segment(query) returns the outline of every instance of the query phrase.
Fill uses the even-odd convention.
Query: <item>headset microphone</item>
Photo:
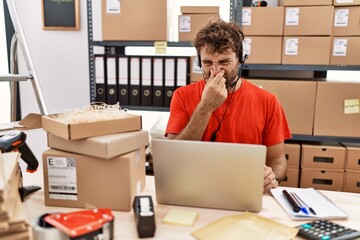
[[[236,81],[232,82],[229,86],[232,88],[236,86],[237,82],[241,79],[243,70],[246,60],[248,57],[248,55],[246,54],[244,54],[243,62],[242,63],[238,73],[238,77]]]

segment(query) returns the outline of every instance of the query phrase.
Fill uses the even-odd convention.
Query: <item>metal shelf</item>
[[[318,71],[339,70],[360,71],[360,66],[350,66],[330,65],[292,65],[286,64],[288,65],[276,64],[247,64],[244,66],[244,70],[291,70],[312,71]]]
[[[127,47],[131,46],[142,47],[153,47],[156,41],[93,41],[93,45],[95,46],[110,47]],[[167,42],[167,44],[168,47],[192,47],[192,46],[191,42],[170,42],[171,41]]]
[[[336,136],[319,136],[307,135],[295,134],[291,134],[293,135],[291,139],[284,141],[289,143],[294,142],[321,142],[325,143],[330,142],[334,142],[353,143],[360,143],[360,138],[356,137],[352,137]]]

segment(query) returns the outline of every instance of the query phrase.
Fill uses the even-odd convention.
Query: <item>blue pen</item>
[[[308,209],[309,209],[310,212],[314,215],[316,215],[316,213],[313,208],[309,207],[295,192],[293,193],[298,200],[302,203],[303,203],[304,206]]]
[[[309,215],[309,213],[305,206],[303,206],[299,198],[295,193],[291,192],[290,194],[291,194],[297,203],[300,207],[300,210],[306,214],[307,215]]]

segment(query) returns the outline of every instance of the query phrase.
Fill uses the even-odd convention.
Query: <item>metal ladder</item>
[[[7,5],[9,10],[10,17],[14,27],[15,32],[12,38],[10,50],[10,74],[0,75],[0,81],[7,81],[10,83],[11,99],[11,121],[16,121],[17,99],[17,86],[16,82],[21,81],[25,81],[30,80],[32,84],[33,89],[39,108],[41,115],[47,115],[48,113],[41,89],[35,69],[26,41],[16,8],[15,0],[6,0]],[[28,73],[27,75],[18,75],[17,62],[17,47],[18,43],[20,45],[25,61],[27,67]]]

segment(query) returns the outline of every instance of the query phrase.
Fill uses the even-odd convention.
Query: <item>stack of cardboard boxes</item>
[[[145,185],[145,148],[149,143],[148,131],[142,130],[141,116],[131,115],[129,117],[112,120],[106,120],[84,123],[65,123],[48,116],[43,116],[42,122],[43,128],[48,134],[48,144],[50,148],[43,153],[44,186],[45,205],[84,208],[109,208],[122,211],[130,211],[133,198],[142,191]]]
[[[344,191],[360,193],[360,144],[358,143],[342,143],[342,144],[346,149],[345,173],[344,184]]]

